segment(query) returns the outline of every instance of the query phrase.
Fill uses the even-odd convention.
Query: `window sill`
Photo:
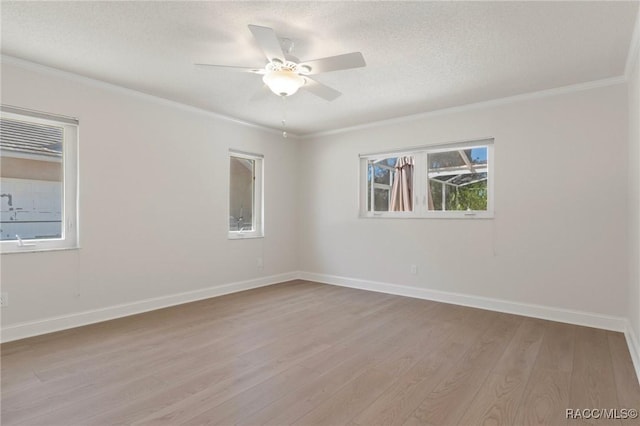
[[[236,240],[251,239],[255,239],[264,238],[264,234],[250,233],[243,233],[235,232],[233,233],[229,233],[228,236],[228,240]]]
[[[0,249],[0,255],[22,254],[27,253],[53,252],[56,251],[71,251],[78,250],[81,248],[78,246],[71,247],[44,247],[37,248],[39,247],[8,248],[4,248]]]
[[[373,213],[360,214],[359,217],[363,219],[462,219],[466,220],[483,219],[494,219],[494,212],[465,212],[461,211],[459,212],[434,212],[418,215],[414,213],[408,212],[405,214],[395,212],[391,214],[387,213],[371,214]]]

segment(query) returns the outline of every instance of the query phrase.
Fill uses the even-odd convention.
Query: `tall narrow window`
[[[229,238],[263,237],[262,217],[262,166],[263,158],[259,155],[230,151],[229,212]]]
[[[3,106],[0,121],[0,246],[3,253],[77,247],[77,142],[78,126],[75,120]]]

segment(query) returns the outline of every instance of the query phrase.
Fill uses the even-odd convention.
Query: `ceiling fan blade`
[[[268,61],[272,62],[275,58],[281,62],[285,62],[285,57],[279,40],[276,35],[275,31],[271,28],[253,25],[247,25],[254,36],[259,46],[265,55]]]
[[[317,96],[329,101],[332,101],[339,97],[342,93],[330,87],[318,82],[317,81],[305,76],[306,83],[301,87]]]
[[[205,64],[197,63],[196,66],[203,67],[208,67],[224,69],[232,71],[236,71],[252,73],[259,74],[264,74],[265,70],[261,68],[254,68],[234,66],[219,65],[211,64]]]
[[[354,52],[346,54],[328,57],[304,62],[300,63],[299,66],[311,68],[307,74],[315,74],[340,70],[362,67],[367,65],[361,52]]]

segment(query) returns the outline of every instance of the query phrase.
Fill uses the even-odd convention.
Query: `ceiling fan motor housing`
[[[265,68],[266,72],[275,71],[279,71],[284,70],[293,72],[299,74],[307,74],[311,72],[311,68],[307,65],[301,65],[295,62],[291,61],[287,61],[283,62],[278,59],[274,59],[267,64]]]

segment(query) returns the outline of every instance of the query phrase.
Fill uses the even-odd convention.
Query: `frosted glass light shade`
[[[289,96],[297,92],[298,89],[305,84],[305,79],[293,71],[287,70],[272,70],[263,76],[263,81],[270,89],[274,94],[281,96]]]

